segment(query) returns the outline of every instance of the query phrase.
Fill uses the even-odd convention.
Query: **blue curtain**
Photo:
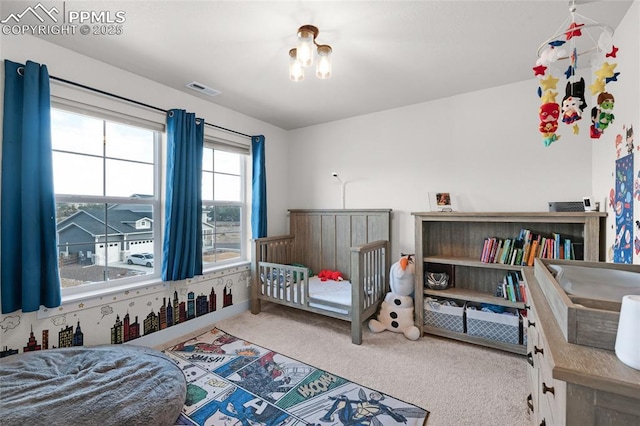
[[[204,135],[204,120],[196,118],[195,114],[174,108],[167,113],[167,171],[166,186],[165,231],[163,245],[162,270],[162,280],[167,281],[181,280],[202,274],[202,199],[201,190]]]
[[[253,239],[259,238],[267,236],[267,203],[266,180],[265,157],[265,137],[261,135],[252,137],[252,213],[251,217],[252,235]]]
[[[61,295],[58,265],[55,202],[53,183],[49,76],[46,66],[29,61],[24,65],[5,60],[4,108],[3,123],[1,209],[1,307],[3,315],[20,309],[24,312],[37,311],[41,305],[51,308],[61,305]]]

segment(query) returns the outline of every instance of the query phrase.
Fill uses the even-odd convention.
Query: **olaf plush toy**
[[[412,340],[417,340],[420,336],[420,332],[414,323],[414,306],[412,294],[414,290],[414,282],[415,266],[413,262],[412,255],[403,255],[400,260],[392,265],[390,271],[390,287],[391,291],[387,293],[384,300],[381,305],[377,320],[372,318],[368,323],[369,328],[372,332],[377,333],[387,330],[394,332],[403,333],[406,338]]]

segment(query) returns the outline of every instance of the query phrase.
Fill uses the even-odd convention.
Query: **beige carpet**
[[[528,365],[525,357],[428,335],[416,341],[409,341],[402,335],[386,331],[377,335],[365,330],[362,346],[351,344],[350,326],[347,322],[276,305],[265,303],[259,316],[247,312],[219,322],[214,325],[231,334],[268,348],[421,407],[430,411],[427,426],[452,425],[503,425],[516,426],[529,424],[526,401],[528,395],[526,374]]]

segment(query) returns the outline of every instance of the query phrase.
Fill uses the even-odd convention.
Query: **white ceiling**
[[[569,2],[565,0],[455,1],[413,1],[119,1],[65,2],[66,10],[124,10],[126,15],[122,36],[42,36],[48,41],[288,130],[442,98],[533,78],[537,49],[546,39],[556,33],[569,15]],[[288,50],[295,46],[297,27],[311,23],[321,29],[317,41],[333,47],[333,76],[327,80],[318,80],[310,68],[304,81],[295,83],[288,79]],[[577,13],[615,28],[634,1],[610,0],[597,1],[579,0]],[[207,97],[186,88],[185,84],[196,81],[223,92],[215,97]],[[18,6],[2,5],[2,17],[9,8],[24,9],[25,2]]]

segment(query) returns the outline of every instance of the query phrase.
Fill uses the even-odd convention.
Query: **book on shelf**
[[[487,237],[489,238],[485,238],[481,259],[481,261],[487,263],[489,260],[495,239],[494,237]]]
[[[548,241],[547,237],[542,237],[540,244],[541,248],[539,257],[541,258],[545,258],[547,251],[547,241]]]
[[[493,251],[495,248],[496,242],[497,242],[495,237],[493,237],[489,239],[489,244],[488,249],[486,255],[485,262],[489,262]]]
[[[564,256],[563,258],[567,260],[573,260],[571,254],[571,240],[567,238],[567,239],[564,240]]]
[[[503,246],[503,250],[500,257],[499,262],[501,264],[505,264],[507,260],[509,257],[511,245],[511,240],[509,239],[505,239]]]
[[[527,266],[533,266],[533,263],[536,257],[540,257],[540,244],[542,241],[542,237],[539,233],[536,239],[531,242],[531,251],[529,252],[529,256],[527,259]]]
[[[516,271],[514,276],[516,281],[517,282],[520,289],[520,302],[526,303],[527,299],[525,282],[523,277],[520,271]]]
[[[496,254],[500,248],[501,243],[502,245],[502,240],[498,238],[496,238],[493,243],[493,245],[491,248],[491,253],[489,254],[489,258],[488,262],[490,263],[494,263],[496,258]]]
[[[515,302],[515,297],[513,283],[509,283],[508,281],[507,286],[508,298],[507,300],[514,302]]]
[[[525,238],[525,236],[528,231],[526,228],[521,228],[520,232],[518,236],[519,241],[520,240],[524,240]]]
[[[508,274],[512,277],[516,294],[516,301],[518,302],[522,302],[523,298],[520,283],[521,283],[521,279],[519,277],[518,273],[514,271],[512,271]]]
[[[531,233],[528,229],[525,234],[524,244],[523,249],[522,261],[523,262],[517,263],[521,265],[526,265],[526,262],[529,256],[530,251],[531,247]]]
[[[524,281],[519,281],[519,284],[521,296],[521,302],[525,303],[526,305],[527,301],[526,292],[526,287]]]
[[[485,263],[492,263],[519,266],[533,266],[536,258],[578,260],[584,260],[584,244],[572,240],[554,232],[546,236],[522,227],[517,238],[485,237],[480,260]]]
[[[554,243],[553,259],[559,259],[561,258],[561,254],[560,249],[561,251],[560,238],[560,234],[557,233],[553,233]]]
[[[515,261],[513,264],[514,265],[521,265],[522,263],[522,259],[524,255],[524,251],[523,249],[519,249],[517,253]]]
[[[495,295],[511,302],[526,302],[526,288],[522,277],[518,271],[509,271],[503,278],[499,284],[497,285]]]
[[[584,244],[582,243],[573,242],[572,245],[572,249],[573,259],[576,260],[584,260]]]
[[[510,249],[508,254],[505,259],[505,264],[510,265],[518,265],[518,259],[522,257],[524,248],[524,241],[518,238],[510,239]]]
[[[507,279],[509,291],[510,300],[513,302],[517,301],[519,297],[519,289],[516,283],[514,283],[512,274],[508,273],[510,274],[507,274]]]
[[[505,240],[500,238],[498,240],[498,247],[493,260],[493,263],[499,263],[499,261],[502,255],[504,248],[504,246]]]
[[[504,252],[504,245],[506,240],[496,237],[488,237],[485,238],[483,247],[481,255],[481,262],[488,263],[499,263],[499,261]]]
[[[553,253],[554,241],[551,237],[547,239],[545,258],[553,258]]]

